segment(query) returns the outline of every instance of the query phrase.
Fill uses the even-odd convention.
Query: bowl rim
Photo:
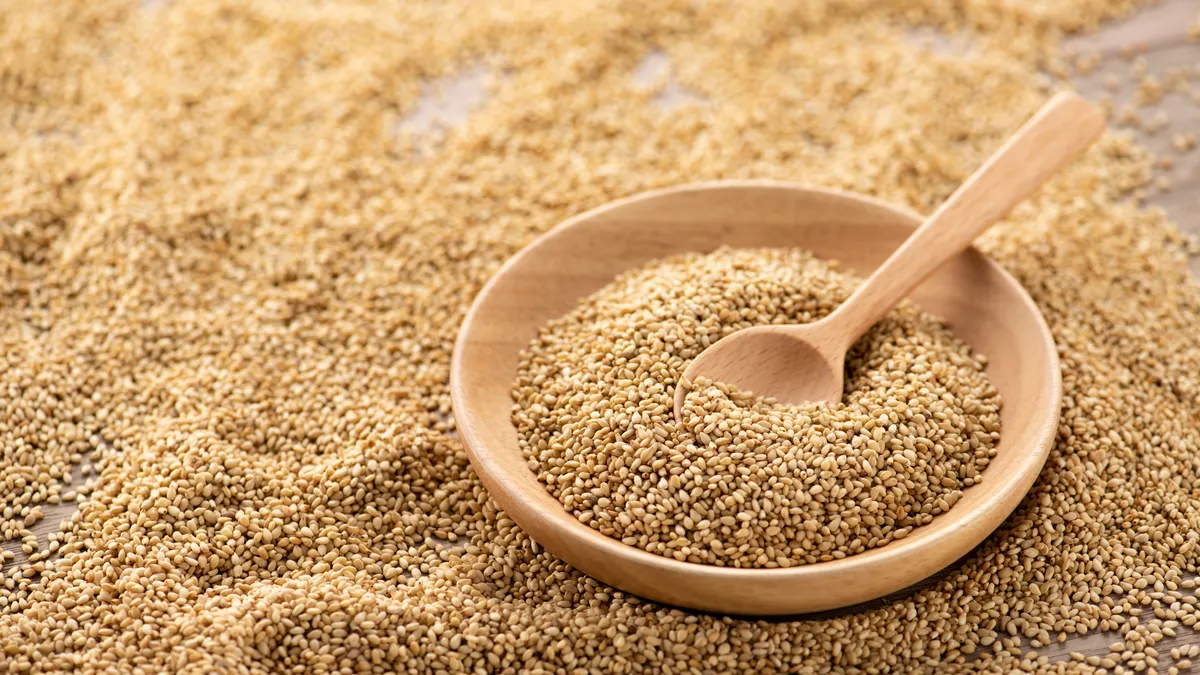
[[[488,447],[480,429],[484,421],[470,413],[471,389],[464,375],[464,358],[473,325],[500,280],[546,242],[605,213],[634,204],[681,193],[728,189],[778,189],[868,205],[888,212],[916,227],[924,218],[911,209],[856,192],[787,181],[767,180],[716,180],[683,184],[640,192],[608,202],[565,219],[526,244],[499,267],[478,292],[460,325],[453,349],[450,373],[450,391],[457,432],[472,465],[491,497],[519,527],[537,543],[573,567],[617,589],[667,605],[734,615],[748,615],[708,603],[658,597],[652,584],[632,592],[611,581],[612,576],[603,564],[604,556],[614,556],[649,573],[691,576],[696,583],[755,584],[816,582],[836,568],[840,575],[869,574],[881,567],[901,565],[914,554],[913,540],[906,538],[841,559],[782,568],[735,568],[676,560],[627,545],[584,524],[561,507],[557,514],[547,513],[536,503],[525,498],[505,476],[510,472],[495,457],[502,450]],[[991,489],[984,500],[973,509],[994,514],[985,530],[977,536],[970,535],[974,518],[948,523],[930,543],[951,537],[961,542],[955,557],[939,569],[944,569],[974,549],[1004,523],[1029,492],[1047,460],[1056,435],[1061,412],[1062,378],[1056,343],[1042,313],[1021,283],[1008,271],[973,246],[963,253],[975,255],[1017,293],[1021,304],[1036,324],[1051,367],[1047,390],[1053,409],[1036,435],[1037,447],[1025,448],[1030,457],[1013,477],[983,483],[981,487],[1020,484],[1020,489]],[[807,609],[804,613],[851,606],[900,591],[938,572],[909,576],[908,581],[890,591],[863,596],[847,603]],[[543,544],[542,539],[576,542],[575,550]],[[796,615],[798,611],[777,611],[769,609],[749,615]],[[917,551],[925,547],[924,542],[914,542]],[[526,462],[520,465],[533,474]]]

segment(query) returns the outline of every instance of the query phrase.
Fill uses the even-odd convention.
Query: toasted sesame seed
[[[299,2],[59,0],[5,3],[0,23],[0,536],[0,670],[15,672],[482,672],[1052,672],[1062,668],[1151,673],[1157,632],[1193,638],[1198,612],[1192,576],[1200,563],[1200,349],[1200,297],[1183,258],[1190,245],[1163,213],[1128,202],[1152,185],[1152,159],[1129,139],[1110,135],[985,237],[980,246],[1030,290],[1060,346],[1064,395],[1056,445],[1035,487],[1004,525],[950,571],[905,595],[833,618],[764,621],[690,613],[633,598],[582,575],[538,546],[490,501],[456,437],[447,382],[452,342],[470,300],[498,267],[535,236],[576,213],[646,189],[715,178],[795,180],[862,192],[927,213],[1046,98],[1040,68],[1062,71],[1058,36],[1101,24],[1139,4],[1116,0],[924,2],[465,2]],[[423,79],[482,72],[489,95],[425,152],[396,128],[417,108]],[[663,110],[630,76],[653,53],[663,54],[676,85],[707,102]],[[1084,664],[1053,662],[1031,645],[1119,630],[1123,649]],[[958,33],[978,45],[968,56],[943,55],[911,43],[913,26]],[[55,496],[78,507],[47,545],[24,519]],[[1163,88],[1182,88],[1185,77],[1158,73]]]

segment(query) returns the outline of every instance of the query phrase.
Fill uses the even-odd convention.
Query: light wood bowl
[[[1061,379],[1055,343],[1035,304],[1013,277],[973,248],[944,265],[909,297],[922,308],[946,320],[956,334],[989,359],[988,375],[1002,397],[1002,438],[981,483],[966,490],[957,505],[900,541],[840,560],[783,569],[735,569],[673,560],[626,545],[582,524],[545,490],[519,450],[512,414],[511,392],[520,353],[548,321],[568,313],[581,299],[608,284],[621,271],[685,251],[710,251],[720,247],[800,247],[865,277],[922,222],[916,213],[864,196],[791,184],[759,182],[723,182],[680,187],[642,194],[606,205],[561,223],[509,260],[478,295],[462,326],[451,363],[451,390],[458,429],[474,468],[495,500],[536,542],[585,573],[624,591],[668,604],[721,613],[760,615],[798,614],[848,606],[898,591],[948,566],[986,538],[1013,511],[1039,475],[1056,433],[1061,399]]]

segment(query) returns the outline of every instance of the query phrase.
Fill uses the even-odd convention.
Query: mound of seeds
[[[501,263],[537,234],[575,213],[644,189],[718,177],[796,180],[867,192],[927,213],[1046,99],[1041,69],[1059,71],[1058,38],[1133,9],[1130,0],[1058,0],[1046,3],[822,0],[621,3],[445,0],[322,2],[215,0],[59,0],[5,3],[0,15],[0,513],[6,558],[0,583],[0,669],[7,672],[456,673],[717,673],[1146,671],[1197,656],[1171,639],[1194,639],[1200,612],[1193,581],[1200,556],[1200,290],[1188,275],[1179,232],[1165,217],[1127,200],[1151,182],[1151,158],[1123,137],[1110,136],[988,234],[982,245],[1032,292],[1060,345],[1065,394],[1057,442],[1035,488],[1006,525],[951,571],[910,594],[831,618],[766,622],[694,614],[641,601],[590,580],[541,549],[489,500],[453,432],[447,382],[451,344],[469,302]],[[417,107],[423,80],[483,70],[496,80],[463,127],[420,154],[396,129]],[[630,78],[656,49],[691,102],[665,110]],[[48,537],[35,536],[82,482],[63,483],[78,458],[95,466],[81,507]],[[911,36],[931,27],[971,40],[962,56],[939,54]],[[1100,645],[1069,659],[1056,642],[1089,632]]]
[[[858,282],[804,251],[781,249],[743,250],[722,249],[710,254],[686,254],[626,273],[541,331],[523,356],[514,388],[514,420],[523,450],[540,479],[576,518],[602,533],[648,551],[681,560],[739,567],[782,567],[842,558],[901,538],[948,509],[978,480],[994,453],[1000,430],[999,397],[984,375],[984,361],[933,318],[904,303],[871,329],[848,354],[844,401],[838,405],[781,406],[719,383],[699,380],[688,394],[681,425],[672,414],[675,387],[687,365],[706,347],[737,330],[756,325],[814,322],[842,303]]]

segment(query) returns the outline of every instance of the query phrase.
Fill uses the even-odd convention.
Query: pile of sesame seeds
[[[755,325],[806,323],[822,318],[843,302],[858,282],[800,249],[723,250],[679,256],[628,272],[543,329],[522,356],[514,389],[514,420],[522,450],[539,478],[578,520],[622,542],[678,560],[737,567],[783,567],[838,559],[898,540],[951,507],[977,481],[994,455],[1000,432],[999,397],[984,375],[985,363],[943,325],[905,303],[865,334],[848,355],[844,400],[838,404],[781,405],[709,380],[694,382],[677,423],[673,411],[675,389],[685,368],[703,349],[735,331]]]
[[[1123,136],[1110,136],[984,238],[983,247],[1031,291],[1059,342],[1066,395],[1057,442],[1037,485],[1008,523],[946,575],[908,595],[836,617],[767,622],[689,613],[641,601],[590,580],[539,548],[490,502],[453,433],[447,383],[450,346],[468,302],[508,255],[563,218],[636,191],[714,177],[798,180],[866,192],[928,212],[1046,98],[1040,66],[1052,71],[1063,32],[1086,30],[1134,8],[1128,0],[1062,0],[1052,3],[817,0],[626,3],[411,1],[62,0],[7,3],[0,20],[0,412],[0,487],[7,552],[26,544],[38,560],[5,566],[0,585],[0,663],[11,672],[705,672],[1136,671],[1178,667],[1164,641],[1193,634],[1200,615],[1194,580],[1200,558],[1200,292],[1186,270],[1183,238],[1162,213],[1127,202],[1151,181],[1151,158]],[[395,127],[414,106],[423,80],[480,68],[492,74],[494,88],[462,127],[420,156]],[[641,58],[657,49],[696,101],[664,112],[628,80]],[[78,511],[48,538],[35,537],[45,514],[75,488],[62,483],[77,455],[98,471]],[[910,40],[913,26],[969,33],[974,50],[942,55]],[[1052,662],[1044,646],[1100,630],[1114,634],[1109,648]]]

